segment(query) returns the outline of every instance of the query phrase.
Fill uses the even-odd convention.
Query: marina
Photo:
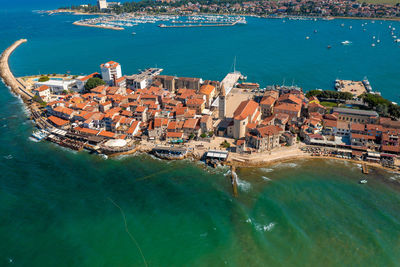
[[[130,14],[124,14],[122,15],[103,16],[99,17],[80,20],[73,23],[75,25],[117,30],[123,30],[128,27],[134,27],[140,24],[154,24],[158,22],[163,22],[162,24],[158,24],[158,27],[163,28],[173,28],[196,27],[213,27],[234,26],[238,24],[247,24],[246,17],[232,16],[206,15],[185,16],[167,15],[152,16],[148,15],[144,16],[138,16]]]

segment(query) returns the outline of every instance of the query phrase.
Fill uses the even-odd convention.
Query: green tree
[[[45,82],[50,80],[51,79],[47,76],[41,76],[38,81],[41,82]]]
[[[101,85],[105,85],[105,83],[102,79],[95,77],[93,77],[89,79],[88,80],[85,85],[84,88],[86,92],[88,92],[92,89],[96,87]]]
[[[230,143],[225,140],[219,145],[223,148],[227,148],[226,149],[230,147],[231,146]]]

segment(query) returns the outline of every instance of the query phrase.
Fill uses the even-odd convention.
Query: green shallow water
[[[238,170],[239,182],[239,198],[232,197],[228,168],[214,170],[189,160],[168,162],[158,160],[146,155],[139,155],[106,160],[86,153],[75,153],[48,143],[34,143],[28,139],[31,122],[24,120],[20,102],[8,96],[9,108],[18,112],[1,120],[2,131],[0,138],[2,157],[0,164],[0,266],[145,266],[139,251],[125,229],[123,215],[111,200],[121,207],[125,215],[129,231],[138,243],[149,266],[380,266],[397,266],[400,259],[400,191],[393,179],[400,179],[398,175],[377,170],[372,172],[366,185],[358,185],[361,174],[359,166],[344,162],[316,160],[302,160],[260,168],[243,168]]]

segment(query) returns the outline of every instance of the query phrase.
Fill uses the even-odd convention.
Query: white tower
[[[108,5],[107,6],[107,1],[105,0],[98,0],[98,6],[100,10],[107,9]]]
[[[122,73],[120,64],[116,62],[112,61],[110,61],[108,62],[100,65],[101,69],[102,79],[108,84],[112,86],[113,85],[115,85],[115,81],[120,78],[122,77]]]

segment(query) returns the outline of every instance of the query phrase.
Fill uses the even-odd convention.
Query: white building
[[[159,75],[163,70],[164,69],[154,68],[149,68],[143,71],[142,70],[139,74],[129,75],[131,76],[126,76],[126,86],[132,90],[141,89],[148,87],[152,82],[155,76]]]
[[[98,0],[98,6],[100,10],[107,9],[108,7],[107,1],[105,0]]]
[[[102,78],[106,83],[112,86],[114,85],[116,80],[122,77],[122,73],[120,64],[116,62],[112,61],[110,61],[108,62],[100,65]]]
[[[33,93],[41,98],[43,101],[48,102],[50,99],[50,88],[48,86],[44,85],[32,90],[32,94]]]
[[[73,89],[76,85],[76,80],[59,80],[51,79],[45,82],[38,82],[34,84],[34,87],[35,89],[40,87],[44,85],[48,86],[50,89],[51,93],[56,94],[60,94],[64,91],[68,91],[73,90]]]

